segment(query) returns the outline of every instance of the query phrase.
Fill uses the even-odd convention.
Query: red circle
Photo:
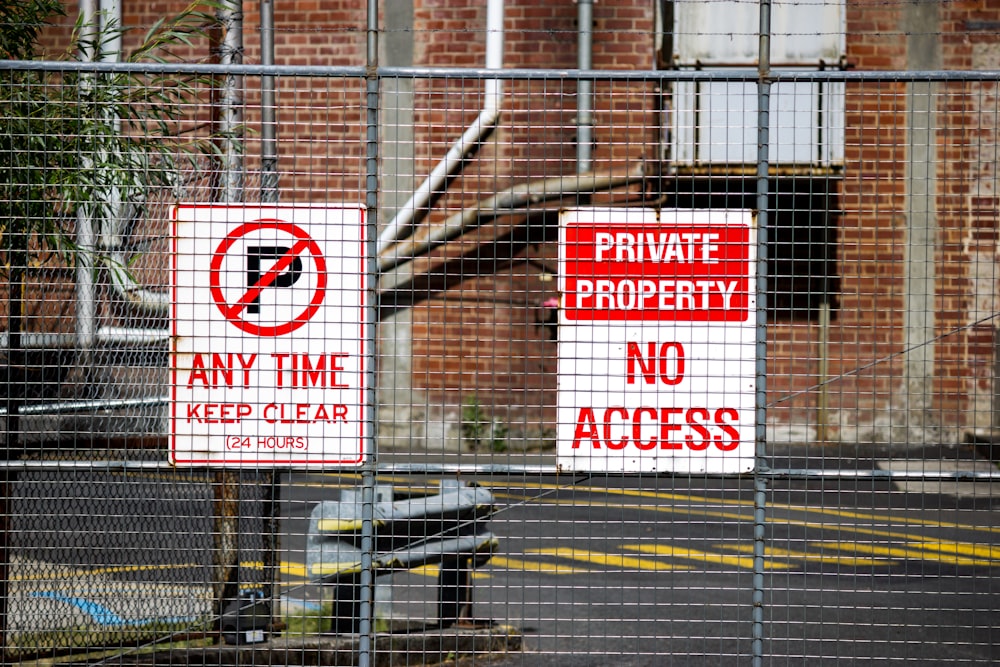
[[[213,299],[227,321],[246,333],[264,337],[275,337],[289,333],[303,326],[317,311],[324,298],[327,281],[326,263],[319,245],[299,226],[276,219],[261,219],[256,221],[242,224],[227,235],[215,250],[210,265],[210,290]],[[220,281],[221,264],[230,247],[243,236],[264,229],[273,229],[287,233],[298,239],[311,254],[317,270],[317,286],[310,302],[303,312],[290,321],[274,326],[263,326],[240,319],[238,315],[242,310],[239,303],[231,305],[227,302],[221,288]]]

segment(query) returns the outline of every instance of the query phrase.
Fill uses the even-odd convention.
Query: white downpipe
[[[100,21],[102,28],[112,27],[113,31],[108,35],[102,33],[101,61],[120,62],[122,49],[122,13],[121,0],[99,0]],[[102,40],[107,38],[106,43]]]
[[[76,300],[76,344],[79,350],[89,350],[94,346],[96,330],[96,297],[93,254],[96,248],[96,235],[94,215],[94,208],[89,203],[77,202],[77,219],[76,242],[79,250],[77,254],[75,296]],[[97,0],[80,0],[79,7],[81,31],[80,36],[81,49],[80,60],[87,62],[98,60],[99,24]],[[92,74],[83,74],[80,81],[80,87],[93,86]],[[81,164],[84,168],[88,168],[89,157],[83,156]]]
[[[484,82],[484,106],[477,117],[454,144],[410,198],[400,209],[380,235],[377,244],[377,254],[381,253],[395,242],[409,236],[413,229],[426,214],[430,204],[436,193],[440,193],[448,179],[461,167],[468,155],[474,151],[496,127],[501,112],[500,108],[503,92],[502,80],[489,79]],[[502,69],[504,44],[504,0],[488,0],[487,8],[485,65],[487,69]]]
[[[215,198],[221,203],[238,203],[243,201],[244,195],[242,132],[243,120],[243,75],[226,73],[223,80],[219,105],[219,129],[222,139],[220,162],[221,170],[220,186]],[[239,65],[243,63],[244,46],[243,39],[243,0],[222,0],[217,11],[217,16],[223,27],[222,42],[220,46],[219,61],[221,65]]]
[[[126,221],[125,217],[126,209],[117,190],[110,192],[111,200],[106,208],[110,215],[101,223],[101,242],[105,249],[110,249],[109,281],[116,294],[132,306],[140,309],[153,316],[166,316],[169,311],[169,293],[153,291],[137,283],[127,270],[128,260],[123,251],[119,250]],[[122,54],[122,9],[121,0],[97,0],[99,4],[102,46],[99,59],[104,62],[120,62]],[[120,119],[114,118],[109,121],[115,124],[116,130],[120,131]],[[99,331],[98,339],[105,340]],[[95,0],[84,0],[93,3]]]

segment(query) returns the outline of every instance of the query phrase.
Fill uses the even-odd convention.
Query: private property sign
[[[172,264],[172,307],[170,459],[174,465],[276,466],[281,465],[360,465],[365,458],[366,324],[365,209],[361,206],[192,205],[175,206]]]
[[[755,437],[756,341],[755,219],[749,210],[678,210],[581,208],[563,211],[560,222],[559,267],[561,301],[558,337],[558,465],[566,471],[743,472],[752,469]]]

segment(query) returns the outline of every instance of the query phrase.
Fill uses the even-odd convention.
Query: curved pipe
[[[385,272],[404,264],[440,246],[474,228],[495,218],[529,206],[560,199],[580,193],[603,191],[643,182],[644,170],[640,166],[630,173],[622,175],[601,175],[597,174],[558,176],[513,186],[481,201],[477,204],[454,214],[430,231],[427,237],[422,239],[403,240],[394,246],[392,254],[380,256],[378,262],[379,270]]]
[[[488,139],[496,128],[501,113],[502,85],[501,80],[491,79],[484,82],[484,107],[475,120],[455,143],[381,233],[377,242],[376,253],[381,254],[395,242],[407,238],[425,216],[435,200],[443,193],[448,179],[458,172],[467,159]],[[504,0],[488,0],[486,28],[486,60],[485,65],[487,69],[501,69],[503,65],[504,31]]]

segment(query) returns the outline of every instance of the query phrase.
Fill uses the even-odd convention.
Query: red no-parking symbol
[[[307,323],[316,313],[324,299],[327,283],[326,261],[319,246],[303,228],[277,219],[262,219],[240,225],[226,236],[212,255],[209,279],[212,298],[227,321],[246,333],[263,337],[275,337],[290,333]],[[314,283],[304,288],[310,292],[302,302],[283,317],[265,324],[266,316],[257,321],[247,317],[261,314],[261,298],[265,291],[281,289],[289,297],[303,294],[302,287],[294,287],[305,271],[304,260],[312,262],[311,271],[306,272],[315,276]],[[237,271],[223,267],[233,263],[243,269]]]

